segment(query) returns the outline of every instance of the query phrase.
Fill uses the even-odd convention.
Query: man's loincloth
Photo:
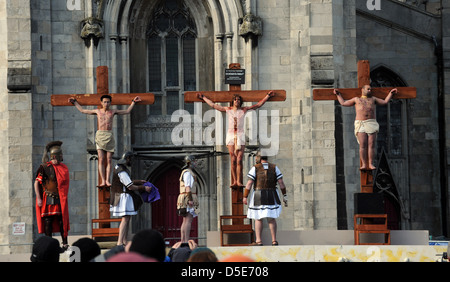
[[[355,120],[354,125],[355,126],[354,133],[356,138],[357,138],[359,144],[358,135],[358,133],[362,133],[373,134],[377,133],[379,130],[379,126],[378,122],[374,119],[370,119],[366,120]]]
[[[97,150],[103,150],[109,152],[114,152],[115,146],[115,140],[113,134],[111,130],[98,130],[95,137],[96,146]]]

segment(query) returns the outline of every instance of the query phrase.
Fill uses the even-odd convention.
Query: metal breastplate
[[[127,172],[128,175],[130,175],[130,173],[127,168],[123,165],[117,165],[116,168],[114,168],[111,186],[111,192],[114,193],[123,193],[123,185],[119,178],[118,174],[123,171]]]
[[[264,169],[264,167],[262,163],[255,165],[256,171],[255,190],[272,189],[276,189],[276,173],[275,169],[276,165],[272,164],[269,163],[268,170]]]
[[[51,165],[49,166],[44,167],[44,171],[45,175],[43,178],[43,180],[42,184],[43,190],[47,195],[51,195],[53,197],[59,197],[58,188],[58,184],[53,166]]]
[[[46,200],[46,205],[51,205],[58,204],[60,203],[59,198],[58,182],[57,181],[55,171],[53,166],[51,165],[47,165],[49,166],[44,166],[44,172],[42,184],[44,194],[47,199]]]

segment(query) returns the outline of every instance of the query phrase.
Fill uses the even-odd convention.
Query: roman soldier
[[[186,156],[184,160],[185,161],[185,165],[182,169],[179,181],[180,183],[180,193],[177,199],[177,214],[183,217],[183,221],[180,229],[181,233],[181,243],[188,243],[191,229],[191,225],[194,217],[198,216],[199,210],[199,204],[197,195],[196,176],[192,169],[194,168],[195,158],[192,156]]]
[[[145,180],[131,180],[128,167],[131,167],[133,158],[133,153],[129,151],[124,153],[121,159],[119,160],[114,168],[110,193],[110,211],[112,212],[112,216],[120,216],[122,219],[119,228],[119,233],[117,245],[126,245],[128,237],[128,226],[132,215],[136,215],[143,202],[142,197],[137,192],[144,192],[151,193],[151,187],[147,185]]]
[[[263,227],[262,219],[267,218],[272,238],[272,245],[278,245],[276,238],[277,225],[276,220],[280,215],[282,207],[276,184],[279,184],[283,196],[283,200],[286,206],[287,204],[286,188],[283,180],[283,175],[276,165],[269,163],[266,156],[257,155],[257,164],[251,169],[247,175],[249,179],[244,190],[243,201],[244,204],[249,205],[248,210],[247,217],[255,220],[255,234],[256,240],[252,245],[262,245],[261,234]],[[249,202],[247,200],[251,188],[254,183],[254,191]]]
[[[68,206],[68,201],[67,199],[69,187],[69,171],[66,165],[62,163],[63,159],[63,153],[61,147],[62,141],[52,141],[46,145],[42,160],[42,163],[37,171],[34,186],[36,197],[36,213],[38,229],[39,233],[45,233],[45,235],[52,237],[52,233],[58,231],[61,233],[63,248],[67,249],[68,245],[67,241],[68,231],[70,230]],[[48,155],[50,153],[50,159]]]

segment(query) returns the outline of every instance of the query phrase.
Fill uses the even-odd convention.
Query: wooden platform
[[[114,223],[120,223],[122,219],[120,218],[110,218],[106,219],[92,219],[92,238],[101,237],[117,237],[119,234],[119,228],[117,227],[110,227],[106,228],[102,227],[95,227],[96,224],[100,225],[105,223],[109,224]]]
[[[354,245],[354,230],[278,230],[277,235],[277,239],[280,245]],[[390,230],[391,238],[391,245],[428,245],[429,239],[429,232],[426,230]],[[207,247],[220,247],[220,231],[207,231]],[[361,243],[375,243],[383,240],[383,234],[361,234]],[[269,246],[271,245],[271,237],[267,226],[265,227],[262,234],[262,241],[264,245]],[[240,240],[248,240],[248,236],[242,234]],[[227,238],[229,235],[225,235]],[[223,239],[228,240],[228,238]],[[237,238],[232,239],[237,240]]]
[[[390,231],[387,227],[387,214],[354,214],[354,233],[355,245],[390,245]],[[361,238],[362,234],[383,234],[384,236],[383,241],[379,242],[361,242],[360,238]]]
[[[254,239],[254,233],[252,227],[252,223],[250,219],[248,219],[246,215],[230,215],[226,216],[220,216],[220,246],[247,246],[249,242],[251,243]],[[228,234],[237,234],[241,235],[246,234],[248,237],[248,241],[238,241],[235,243],[229,241],[231,240],[224,241],[224,236]],[[232,222],[237,220],[238,222]],[[246,223],[243,221],[249,221]]]
[[[207,247],[214,251],[219,260],[237,253],[244,255],[260,262],[406,262],[436,262],[442,253],[447,252],[448,245],[429,245],[429,232],[425,230],[390,230],[391,245],[354,245],[354,230],[278,230],[277,235],[279,246],[271,246],[271,239],[269,231],[266,227],[261,235],[264,246],[254,246],[224,247],[220,246],[220,231],[209,231],[207,235]],[[366,243],[382,242],[384,234],[361,234],[361,242]],[[241,235],[243,240],[247,240],[247,236]]]

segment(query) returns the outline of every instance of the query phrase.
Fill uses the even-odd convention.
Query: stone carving
[[[257,47],[257,38],[262,35],[262,20],[261,18],[250,13],[247,13],[243,18],[239,19],[239,35],[243,37],[246,41],[246,43],[250,37],[253,41],[253,47]]]
[[[103,21],[100,19],[93,17],[89,17],[81,21],[81,35],[80,33],[81,38],[85,40],[85,45],[89,48],[90,44],[92,38],[95,46],[97,47],[99,40],[104,37],[103,28]]]

